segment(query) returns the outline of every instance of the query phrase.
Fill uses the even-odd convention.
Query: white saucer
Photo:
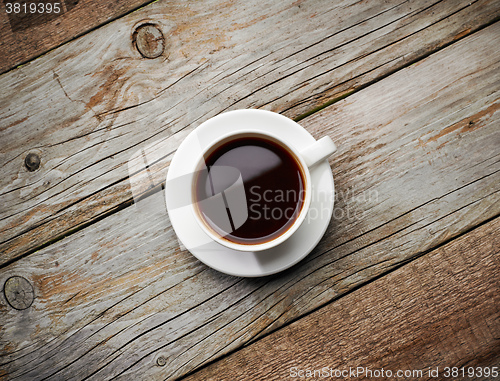
[[[258,252],[243,252],[230,249],[210,239],[198,224],[191,210],[187,207],[173,207],[178,201],[178,193],[170,191],[169,182],[181,177],[196,167],[196,160],[211,142],[228,133],[243,130],[250,124],[266,132],[276,135],[299,151],[314,143],[315,139],[302,127],[293,121],[279,114],[261,110],[237,110],[221,114],[203,123],[181,143],[172,160],[168,171],[165,190],[166,204],[171,223],[180,241],[194,256],[208,266],[226,274],[244,277],[254,277],[271,275],[291,267],[308,255],[324,235],[332,216],[334,201],[334,185],[332,172],[327,160],[314,166],[310,170],[313,191],[310,208],[305,220],[295,233],[285,242],[273,248]],[[191,192],[187,188],[186,193]]]

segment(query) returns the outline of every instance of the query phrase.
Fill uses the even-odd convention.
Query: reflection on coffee
[[[197,207],[197,212],[208,228],[228,241],[240,244],[259,244],[271,241],[286,232],[293,224],[303,207],[305,196],[305,176],[300,164],[293,154],[277,142],[262,136],[238,137],[221,143],[205,155],[206,170],[198,171],[194,186],[194,195]]]

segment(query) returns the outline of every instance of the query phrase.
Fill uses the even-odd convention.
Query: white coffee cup
[[[318,140],[304,149],[299,151],[290,144],[286,142],[285,138],[267,132],[260,122],[254,129],[250,126],[244,129],[239,128],[237,132],[228,132],[207,143],[196,161],[198,165],[191,179],[191,213],[193,213],[198,224],[207,236],[218,243],[228,248],[239,251],[248,251],[252,252],[266,250],[281,244],[293,235],[303,222],[310,208],[312,189],[310,168],[327,159],[337,149],[330,137],[326,136]],[[291,155],[299,167],[304,179],[304,189],[301,209],[291,225],[283,233],[268,241],[252,244],[234,242],[228,238],[230,231],[237,223],[233,224],[234,216],[241,216],[240,220],[245,219],[245,214],[241,207],[234,207],[240,209],[240,213],[232,213],[231,225],[214,230],[214,224],[209,224],[200,211],[202,202],[204,207],[214,211],[217,217],[221,222],[218,226],[224,226],[224,213],[229,213],[235,210],[227,206],[240,205],[247,205],[242,200],[245,196],[241,179],[235,174],[235,182],[223,192],[205,200],[198,200],[196,196],[196,189],[197,174],[206,169],[205,160],[207,154],[233,139],[258,138],[268,140],[278,144]],[[282,123],[296,124],[297,123],[281,115],[261,110],[239,110],[230,112],[232,115],[231,124],[238,120],[236,113],[240,112],[241,117],[246,119],[242,123],[251,124],[250,120],[253,115],[257,115],[260,121],[268,119],[269,124],[278,121]],[[216,128],[217,123],[228,123],[228,119],[222,114],[209,120]],[[219,168],[220,171],[226,170],[230,172],[231,168]],[[212,174],[215,169],[211,168]]]

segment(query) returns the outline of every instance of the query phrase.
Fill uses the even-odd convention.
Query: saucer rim
[[[328,217],[319,219],[317,230],[321,226],[321,233],[307,245],[307,249],[303,248],[300,255],[293,255],[293,249],[286,251],[283,255],[292,259],[281,266],[259,271],[245,272],[243,268],[238,271],[224,267],[224,263],[217,261],[209,262],[204,257],[189,249],[176,232],[180,227],[173,217],[169,207],[169,195],[165,188],[165,199],[170,220],[172,227],[176,233],[178,239],[192,255],[207,266],[218,271],[228,275],[242,277],[261,277],[276,274],[293,266],[305,258],[317,245],[323,237],[330,223],[334,205],[334,186],[333,175],[327,159],[308,169],[311,173],[311,187],[316,183],[313,177],[317,177],[316,182],[323,181],[321,177],[328,173],[328,184],[322,185],[322,189],[331,195],[328,207]],[[257,113],[262,115],[267,114],[284,122],[289,126],[293,126],[293,130],[286,132],[299,135],[301,140],[309,140],[308,145],[317,140],[304,128],[292,120],[280,114],[264,110],[252,109],[230,111],[216,116],[203,123],[190,133],[182,142],[172,158],[166,178],[168,182],[171,171],[176,165],[176,160],[185,150],[189,150],[189,146],[200,132],[206,133],[208,129],[213,141],[227,133],[214,130],[213,124],[221,118],[238,117],[242,114]],[[236,250],[222,245],[215,241],[211,241],[222,251],[237,255],[254,255],[278,251],[287,241],[271,248],[256,252]],[[307,234],[303,225],[310,225],[315,222],[310,222],[304,219],[296,231],[288,239],[298,234]],[[282,141],[286,142],[285,138],[275,131],[261,130],[277,137]],[[235,127],[234,134],[247,129]],[[302,149],[292,144],[292,148],[297,151]],[[207,149],[207,144],[201,148],[202,152]],[[191,221],[198,226],[197,221]],[[307,211],[306,216],[311,212]]]

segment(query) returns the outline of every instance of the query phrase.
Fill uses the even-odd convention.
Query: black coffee
[[[301,166],[290,152],[278,143],[266,138],[258,136],[237,138],[224,142],[206,155],[205,160],[207,170],[198,172],[194,190],[197,203],[197,211],[208,227],[219,235],[232,242],[240,244],[258,244],[273,240],[288,230],[297,218],[303,206],[305,179]]]

